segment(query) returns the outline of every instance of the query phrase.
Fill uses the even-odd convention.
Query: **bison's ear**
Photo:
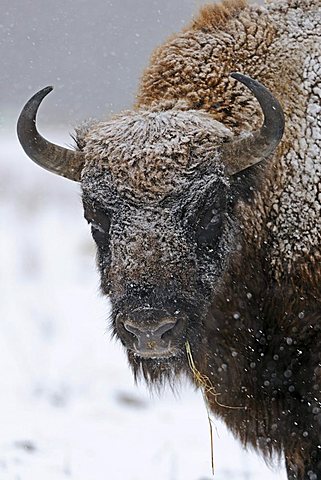
[[[264,121],[262,127],[258,130],[242,136],[227,143],[223,146],[221,151],[223,164],[225,165],[227,174],[232,177],[237,176],[243,176],[243,172],[248,171],[244,174],[244,178],[248,177],[253,179],[253,175],[258,172],[256,168],[251,172],[254,167],[270,157],[276,149],[282,139],[285,123],[282,107],[278,101],[267,88],[257,81],[249,77],[239,73],[232,73],[231,77],[244,84],[254,95],[261,106],[264,117]]]
[[[52,91],[53,87],[46,87],[35,94],[26,104],[23,108],[19,117],[17,125],[17,132],[20,143],[28,156],[36,163],[40,166],[54,173],[75,181],[79,181],[84,164],[85,158],[84,153],[79,151],[73,151],[54,144],[42,137],[37,130],[36,125],[36,118],[38,109],[45,96]]]
[[[265,162],[260,162],[231,176],[230,178],[231,192],[231,197],[232,203],[236,204],[240,200],[246,201],[250,201],[256,191],[260,190],[260,186],[264,177],[265,166]]]

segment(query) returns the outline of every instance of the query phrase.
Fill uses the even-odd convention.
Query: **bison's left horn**
[[[233,175],[263,160],[273,153],[280,142],[283,135],[285,123],[283,111],[281,106],[277,99],[273,96],[269,90],[260,83],[252,78],[239,73],[232,73],[231,77],[244,84],[254,95],[258,101],[262,109],[264,116],[264,122],[261,128],[257,131],[253,132],[247,136],[242,136],[226,144],[222,148],[223,161],[227,168],[227,173]]]
[[[44,97],[52,91],[53,87],[49,86],[36,93],[26,104],[23,108],[19,117],[17,125],[17,132],[20,143],[28,156],[38,165],[54,173],[75,181],[79,181],[84,164],[84,153],[79,151],[75,151],[64,148],[48,141],[39,134],[36,127],[36,118],[38,109]]]

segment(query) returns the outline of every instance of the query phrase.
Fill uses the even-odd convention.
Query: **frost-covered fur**
[[[109,121],[98,124],[90,130],[90,135],[87,140],[86,149],[93,149],[94,154],[91,158],[94,165],[99,164],[104,168],[106,159],[108,159],[108,170],[117,189],[125,195],[142,200],[159,200],[166,195],[178,189],[184,188],[184,180],[181,175],[187,176],[203,162],[215,159],[218,155],[217,148],[222,142],[232,137],[232,132],[220,123],[212,120],[204,112],[192,110],[184,111],[174,108],[163,111],[154,111],[127,112]],[[100,157],[101,161],[97,162]]]
[[[268,456],[275,452],[285,454],[289,478],[321,479],[321,161],[321,4],[319,0],[283,0],[266,3],[266,7],[248,6],[245,0],[226,0],[221,4],[204,6],[189,26],[156,49],[142,78],[135,108],[109,120],[78,130],[78,145],[86,154],[86,165],[81,178],[86,216],[93,226],[93,234],[98,246],[98,259],[103,291],[110,295],[113,307],[113,328],[117,335],[117,315],[129,315],[137,309],[162,309],[186,322],[186,328],[175,342],[180,353],[171,359],[154,361],[141,359],[129,353],[129,358],[136,375],[141,372],[150,383],[189,369],[183,343],[190,342],[197,368],[211,380],[220,398],[207,394],[211,407],[246,445],[250,444]],[[245,135],[262,125],[261,110],[252,94],[229,76],[235,70],[259,80],[277,97],[284,109],[286,124],[284,139],[270,160],[231,177],[227,175],[228,159],[222,160],[221,146],[238,134]],[[204,233],[208,227],[211,223],[212,246]]]
[[[138,98],[137,107],[148,107],[161,100],[184,99],[193,107],[204,109],[236,133],[242,130],[252,130],[262,121],[258,106],[249,92],[229,78],[230,71],[240,71],[260,80],[275,94],[283,106],[286,117],[286,136],[279,153],[266,171],[265,189],[256,196],[258,218],[251,222],[251,230],[260,244],[268,237],[273,242],[269,253],[275,276],[281,276],[284,270],[290,271],[294,262],[300,262],[303,256],[308,256],[313,265],[320,261],[321,227],[321,164],[320,160],[321,138],[321,50],[320,46],[321,26],[320,1],[307,0],[267,2],[267,8],[254,6],[243,9],[245,1],[225,1],[225,15],[221,18],[221,9],[211,5],[204,7],[199,15],[185,31],[160,47],[153,55],[150,66],[144,74]],[[248,214],[252,217],[253,207]],[[220,29],[215,31],[218,22]]]

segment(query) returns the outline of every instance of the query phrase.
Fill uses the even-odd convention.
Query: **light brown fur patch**
[[[246,0],[223,0],[223,2],[218,4],[209,4],[202,7],[197,16],[187,28],[188,29],[202,30],[202,31],[206,32],[210,31],[214,28],[222,27],[226,22],[235,16],[249,4]]]

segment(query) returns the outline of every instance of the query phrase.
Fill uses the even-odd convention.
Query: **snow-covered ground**
[[[97,275],[94,264],[94,250],[87,225],[83,219],[78,185],[42,170],[27,159],[12,135],[0,137],[0,296],[0,480],[211,480],[210,442],[207,417],[201,394],[188,385],[183,385],[177,395],[167,392],[158,397],[151,397],[144,385],[135,386],[124,353],[120,346],[110,339],[107,331],[108,301],[99,296]],[[284,469],[270,471],[255,454],[244,452],[221,423],[215,420],[214,441],[216,479],[285,479]],[[51,133],[50,138],[59,141],[59,136]]]

